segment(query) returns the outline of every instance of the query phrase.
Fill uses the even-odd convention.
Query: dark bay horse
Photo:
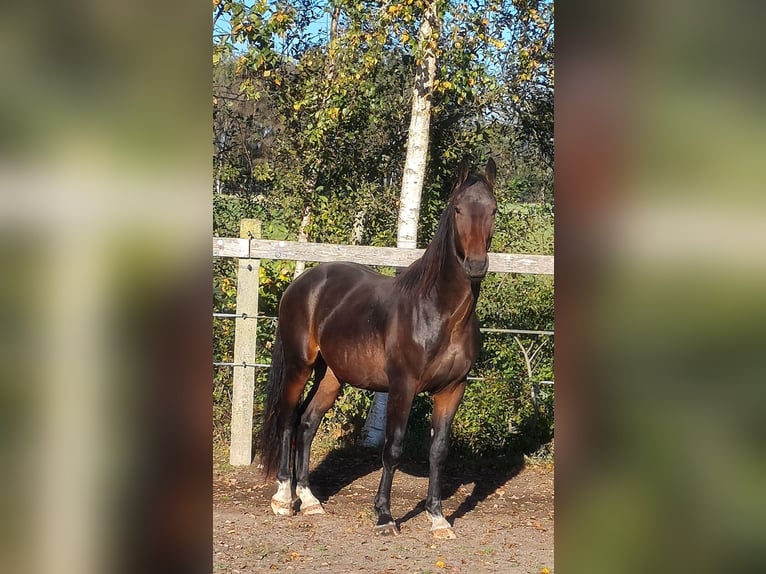
[[[291,515],[299,498],[303,514],[317,514],[325,512],[308,485],[310,446],[324,414],[333,405],[343,384],[389,393],[381,480],[373,506],[377,516],[376,533],[399,533],[390,511],[391,483],[403,449],[403,439],[414,397],[420,392],[432,393],[433,403],[428,490],[426,507],[435,537],[455,538],[450,525],[443,515],[440,480],[446,458],[452,421],[464,392],[467,375],[479,353],[479,329],[475,312],[480,284],[488,269],[488,252],[494,229],[496,202],[493,192],[496,168],[491,158],[483,175],[470,173],[464,162],[432,242],[422,256],[397,277],[385,277],[363,265],[341,262],[321,264],[300,275],[286,290],[279,304],[279,320],[266,394],[263,428],[260,442],[261,462],[268,478],[276,474],[278,489],[270,504],[275,514]],[[313,370],[316,382],[302,406],[300,401]],[[295,487],[291,470],[294,455]]]

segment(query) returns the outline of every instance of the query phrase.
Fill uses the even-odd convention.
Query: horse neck
[[[434,241],[430,244],[422,258],[410,267],[397,282],[405,297],[411,297],[414,305],[425,305],[434,306],[442,313],[457,314],[465,313],[466,321],[475,308],[479,292],[478,283],[470,280],[459,260],[454,245],[454,229],[446,219],[449,215],[446,211],[442,218]]]
[[[471,281],[454,252],[446,255],[439,279],[435,282],[432,294],[437,307],[444,311],[451,311],[453,315],[459,315],[464,321],[468,320],[476,308],[479,292],[479,282]]]

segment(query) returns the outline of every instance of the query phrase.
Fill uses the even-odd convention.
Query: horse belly
[[[388,391],[388,382],[385,367],[385,358],[382,347],[374,344],[361,344],[348,340],[320,342],[320,351],[324,360],[341,382],[360,388],[376,391]]]

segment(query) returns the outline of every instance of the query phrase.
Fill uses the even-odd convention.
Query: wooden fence
[[[213,256],[238,258],[237,295],[234,353],[234,364],[246,367],[233,370],[230,465],[250,465],[252,460],[252,436],[255,381],[256,345],[260,259],[297,260],[318,262],[335,261],[351,261],[369,265],[405,267],[420,257],[425,250],[349,245],[340,245],[260,239],[260,221],[246,219],[241,222],[239,238],[213,238]],[[539,274],[554,275],[554,256],[489,253],[489,272]]]

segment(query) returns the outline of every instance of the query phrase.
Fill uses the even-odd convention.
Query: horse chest
[[[463,379],[467,375],[478,355],[478,350],[473,338],[467,335],[459,337],[452,337],[442,352],[436,354],[433,360],[427,365],[421,380],[421,390],[436,390],[442,386]]]

